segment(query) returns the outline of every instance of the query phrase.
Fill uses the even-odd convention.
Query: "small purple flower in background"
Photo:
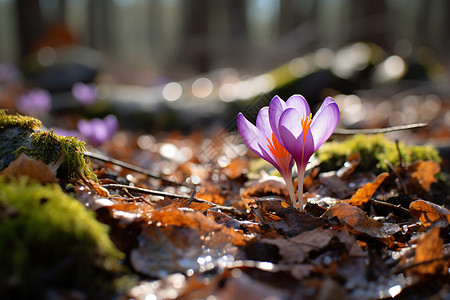
[[[72,87],[72,94],[76,100],[82,104],[83,105],[88,106],[94,103],[94,102],[97,98],[97,89],[95,84],[85,84],[81,82],[76,82]]]
[[[6,63],[0,63],[0,82],[12,82],[17,81],[21,79],[21,73],[18,69],[13,63],[9,62],[4,62]]]
[[[115,115],[108,115],[103,119],[95,118],[89,121],[87,120],[79,120],[77,127],[80,132],[86,139],[90,143],[95,146],[99,146],[107,140],[111,138],[118,129],[118,121]]]
[[[254,152],[274,165],[280,172],[287,184],[293,205],[301,211],[303,210],[303,180],[307,163],[309,159],[318,148],[329,138],[336,128],[339,118],[339,108],[332,98],[327,97],[313,118],[307,101],[300,95],[293,95],[285,103],[280,97],[276,96],[272,99],[268,107],[263,107],[258,115],[256,128],[239,113],[237,120],[238,129],[244,141]],[[298,170],[298,203],[293,196],[289,186],[292,186],[291,170],[293,165],[293,159],[296,163]]]
[[[23,113],[33,116],[38,116],[42,114],[50,111],[51,107],[51,97],[50,93],[46,90],[35,88],[24,93],[19,96],[16,103],[17,108]]]

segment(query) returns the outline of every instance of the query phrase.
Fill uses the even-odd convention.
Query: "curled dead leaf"
[[[41,161],[36,160],[30,157],[23,153],[21,153],[18,158],[14,161],[5,169],[0,173],[2,175],[17,178],[22,176],[26,176],[32,179],[38,180],[42,183],[54,183],[58,182],[55,171],[51,169],[48,165]]]
[[[412,171],[411,178],[416,180],[425,191],[429,192],[432,183],[437,182],[435,175],[440,172],[440,167],[438,163],[434,161],[420,161],[408,167],[409,170]]]
[[[430,226],[439,221],[442,225],[447,226],[450,222],[450,210],[431,202],[423,200],[418,200],[411,203],[409,208],[413,216],[417,218],[426,226]]]
[[[288,237],[294,236],[307,231],[312,230],[317,227],[322,226],[322,221],[318,218],[316,218],[306,213],[301,213],[296,209],[278,197],[266,197],[257,199],[257,207],[252,207],[252,213],[257,219],[260,225],[267,226]]]
[[[383,182],[389,174],[386,172],[382,172],[384,173],[379,174],[375,180],[376,181],[372,182],[366,184],[361,188],[357,190],[357,191],[348,202],[350,204],[356,206],[361,206],[368,202],[378,188]]]
[[[282,178],[273,176],[266,176],[257,181],[251,181],[247,182],[245,186],[240,193],[243,198],[251,198],[256,197],[254,198],[272,195],[277,195],[290,202],[290,200],[286,185]]]
[[[418,265],[411,270],[421,274],[446,274],[448,269],[448,259],[444,259],[443,246],[443,240],[440,236],[440,227],[435,227],[428,232],[418,241],[417,246],[415,253],[414,259],[414,263]]]
[[[223,172],[231,179],[235,179],[239,177],[243,174],[247,172],[249,168],[249,164],[248,159],[240,157],[236,157],[238,158],[233,158],[227,166],[223,168]]]
[[[351,205],[347,203],[341,203],[328,209],[321,217],[330,219],[335,217],[341,222],[347,225],[351,231],[359,233],[364,233],[370,236],[377,238],[384,239],[391,238],[392,235],[401,230],[400,226],[396,224],[392,223],[382,223],[371,218],[367,216],[365,212],[359,208]]]

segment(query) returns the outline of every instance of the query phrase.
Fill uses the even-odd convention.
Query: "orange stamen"
[[[304,145],[307,133],[309,130],[312,120],[312,114],[311,114],[308,116],[306,118],[304,114],[301,120],[302,129],[303,135],[303,145]]]
[[[273,132],[272,135],[272,142],[268,137],[267,139],[268,143],[268,147],[271,152],[278,162],[283,169],[288,169],[289,165],[290,155],[288,152],[280,143],[276,138]]]

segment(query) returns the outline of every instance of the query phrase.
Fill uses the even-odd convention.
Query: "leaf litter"
[[[73,195],[88,208],[97,212],[97,219],[110,227],[110,237],[118,249],[125,254],[124,264],[136,280],[132,286],[118,296],[119,299],[265,299],[327,299],[334,296],[343,299],[380,299],[416,296],[420,298],[438,297],[449,293],[450,223],[449,203],[435,196],[434,189],[440,169],[440,165],[432,161],[420,161],[379,173],[358,170],[359,156],[351,154],[339,170],[322,172],[319,166],[308,171],[304,181],[307,203],[304,213],[292,207],[284,184],[279,177],[260,173],[257,180],[251,180],[250,152],[230,156],[226,149],[232,146],[241,150],[239,142],[227,136],[221,139],[213,138],[215,154],[205,159],[204,147],[208,138],[196,136],[196,140],[204,140],[200,143],[182,144],[188,137],[174,135],[160,143],[177,145],[178,150],[184,147],[190,150],[190,159],[168,158],[156,149],[146,168],[156,176],[150,176],[127,166],[91,158],[91,164],[99,181],[85,178],[74,183]],[[106,152],[132,165],[147,165],[139,159],[147,159],[143,149],[136,148],[138,136],[127,135],[128,152],[116,145],[114,139],[102,149]],[[21,173],[17,169],[35,168],[36,162],[21,159],[11,164],[14,174]],[[53,181],[53,174],[49,179],[42,170],[41,182]],[[130,156],[131,151],[141,155]],[[39,164],[36,168],[46,168]]]

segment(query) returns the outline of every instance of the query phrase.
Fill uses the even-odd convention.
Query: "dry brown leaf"
[[[336,175],[336,172],[332,171],[329,172],[320,174],[319,176],[319,180],[321,184],[325,187],[327,191],[329,191],[327,194],[330,192],[335,195],[336,195],[337,198],[342,199],[347,197],[353,192],[353,188],[349,186],[347,181],[342,179]],[[320,194],[324,194],[321,191]]]
[[[374,182],[369,183],[365,184],[362,188],[358,189],[357,191],[348,202],[350,204],[356,206],[361,206],[368,202],[372,196],[378,188],[383,182],[389,174],[386,172],[382,172],[384,173],[379,174],[375,180]]]
[[[444,257],[443,250],[443,240],[440,236],[440,227],[435,227],[428,232],[418,241],[417,246],[415,253],[414,262],[419,265],[412,270],[421,274],[440,274],[438,273],[446,274],[448,267],[448,261],[440,258]]]
[[[225,300],[244,299],[248,300],[271,299],[292,299],[291,290],[273,286],[266,283],[244,273],[238,270],[231,274],[233,275],[226,281],[226,286],[218,291],[215,298]]]
[[[432,183],[437,182],[435,175],[440,172],[440,168],[439,164],[433,161],[420,161],[410,166],[409,165],[408,170],[412,171],[411,178],[415,179],[425,191],[429,192]]]
[[[208,182],[205,182],[200,188],[196,194],[196,197],[207,201],[213,203],[217,204],[222,205],[224,204],[225,200],[224,196],[222,195],[222,191],[219,185],[214,185]]]
[[[360,162],[360,156],[358,153],[354,153],[349,156],[344,164],[344,166],[339,169],[336,173],[336,174],[339,178],[346,179],[353,173]]]
[[[42,183],[54,183],[58,182],[56,174],[48,165],[41,161],[36,160],[30,157],[23,153],[21,153],[18,158],[14,161],[5,169],[0,173],[2,175],[17,178],[21,176],[26,176],[32,179],[38,180]]]
[[[221,212],[217,210],[207,210],[206,213],[207,217],[213,220],[219,224],[223,224],[228,227],[230,227],[236,230],[243,230],[247,235],[249,232],[254,233],[261,233],[261,230],[259,224],[255,222],[243,220],[239,220]]]
[[[313,230],[305,232],[291,238],[262,239],[261,242],[276,245],[279,249],[279,253],[282,257],[281,262],[287,264],[302,263],[311,250],[319,251],[328,245],[331,239],[335,236],[335,232],[331,230],[319,227]]]
[[[247,172],[249,168],[249,164],[248,159],[240,157],[239,157],[232,159],[229,164],[225,167],[223,169],[223,173],[227,175],[230,179],[234,179],[240,177],[243,173]]]
[[[172,206],[153,211],[148,227],[144,228],[139,238],[139,247],[131,251],[130,260],[133,267],[141,273],[156,277],[163,277],[176,272],[184,272],[188,269],[203,271],[207,271],[229,256],[235,257],[239,250],[237,246],[244,246],[247,240],[243,233],[214,222],[202,213],[189,210],[181,210]]]
[[[279,198],[273,197],[265,197],[257,200],[258,207],[252,208],[252,212],[255,216],[260,224],[267,226],[286,236],[291,237],[300,234],[300,233],[312,230],[322,225],[321,219],[317,218],[305,213],[301,213],[296,209]]]
[[[364,233],[376,238],[384,239],[389,238],[395,233],[401,230],[400,226],[396,224],[390,223],[382,223],[368,217],[364,211],[357,207],[351,205],[347,203],[341,203],[337,205],[330,208],[324,213],[322,217],[330,219],[334,217],[338,218],[340,221],[348,226],[350,230],[355,231],[359,233]]]
[[[255,198],[272,195],[276,195],[280,196],[284,199],[286,199],[290,204],[290,200],[286,185],[282,178],[273,176],[266,176],[257,181],[251,181],[247,182],[241,192],[241,196],[245,198],[250,198],[254,197]]]
[[[439,221],[444,223],[441,225],[446,225],[450,224],[450,210],[431,202],[423,200],[418,200],[411,203],[409,208],[412,214],[422,222],[426,226],[430,226],[434,223]]]

